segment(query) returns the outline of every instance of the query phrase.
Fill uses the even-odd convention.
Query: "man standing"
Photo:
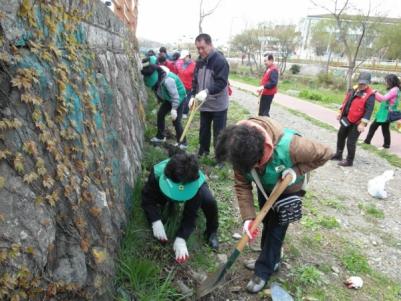
[[[187,96],[187,97],[184,102],[183,114],[183,118],[185,118],[188,113],[189,109],[188,108],[188,103],[191,96],[192,85],[193,77],[195,69],[195,62],[191,60],[191,55],[188,50],[182,50],[180,56],[180,60],[182,60],[182,64],[177,64],[178,74],[179,77],[183,83],[186,90]]]
[[[211,126],[213,122],[213,138],[214,146],[216,146],[217,138],[221,130],[225,128],[226,124],[229,101],[227,89],[229,69],[229,66],[224,56],[219,52],[214,49],[211,38],[208,34],[203,33],[197,36],[195,40],[195,44],[198,50],[199,56],[195,69],[192,87],[192,96],[196,96],[190,99],[189,106],[191,108],[195,100],[204,101],[204,103],[200,109],[200,121],[199,144],[198,156],[208,155],[210,150],[211,136]]]
[[[269,195],[277,182],[288,174],[292,175],[292,182],[280,196],[266,216],[263,221],[263,229],[261,243],[262,250],[254,266],[254,274],[247,286],[247,290],[252,293],[256,293],[262,290],[271,276],[279,268],[281,257],[281,249],[289,223],[301,218],[301,198],[305,193],[305,174],[322,165],[332,157],[332,151],[326,146],[303,137],[291,130],[284,128],[277,122],[267,117],[253,117],[226,128],[219,137],[216,149],[216,156],[218,161],[228,161],[233,165],[235,184],[235,190],[241,215],[244,221],[243,228],[251,240],[255,238],[256,234],[249,231],[256,216],[253,199],[252,182],[256,173],[251,173],[252,168],[257,173],[264,190]],[[258,188],[258,195],[259,207],[262,208],[266,200],[262,193]]]
[[[374,92],[369,85],[371,78],[371,74],[367,72],[361,72],[358,79],[358,85],[352,89],[350,89],[346,95],[337,118],[340,122],[340,127],[338,133],[336,154],[331,159],[341,161],[337,164],[344,167],[352,166],[356,150],[356,145],[359,135],[363,132],[371,117],[374,108],[375,98]],[[347,158],[343,161],[343,152],[346,140],[347,140]]]
[[[278,70],[275,64],[274,65],[274,60],[273,55],[269,54],[270,55],[265,56],[264,63],[267,68],[260,82],[261,86],[257,90],[257,94],[261,95],[259,109],[259,116],[270,116],[269,113],[270,109],[274,96],[277,92],[278,74]]]

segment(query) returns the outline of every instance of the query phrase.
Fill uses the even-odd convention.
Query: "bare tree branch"
[[[204,8],[203,7],[203,0],[200,0],[199,15],[199,21],[198,25],[199,33],[202,33],[203,31],[202,24],[205,18],[205,17],[209,16],[214,13],[222,1],[223,0],[219,0],[213,8],[205,12]]]

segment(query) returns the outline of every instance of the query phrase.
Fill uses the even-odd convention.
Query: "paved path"
[[[336,118],[337,112],[324,107],[298,98],[283,94],[277,93],[274,99],[274,102],[286,107],[308,115],[320,121],[330,125],[338,129],[339,127],[339,123]],[[388,152],[401,157],[401,134],[395,131],[391,131],[391,146]],[[252,85],[247,84],[236,81],[230,80],[230,84],[234,87],[250,92],[255,93],[257,87]],[[372,145],[377,147],[381,147],[383,143],[383,136],[380,128],[376,132],[372,140]],[[361,135],[359,139],[364,139],[368,131],[368,127]]]

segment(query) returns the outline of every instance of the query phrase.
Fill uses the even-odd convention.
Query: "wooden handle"
[[[192,105],[191,111],[186,124],[183,132],[180,138],[179,142],[182,143],[189,129],[191,123],[196,111],[195,104]]]
[[[268,199],[265,203],[260,211],[257,215],[252,224],[250,231],[252,234],[263,220],[274,203],[277,199],[284,191],[292,180],[292,176],[288,173],[285,178],[277,183],[275,186]],[[245,233],[237,244],[236,249],[241,252],[245,247],[249,240],[249,236]]]

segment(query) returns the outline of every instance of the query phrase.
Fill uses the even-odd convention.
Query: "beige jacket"
[[[294,135],[290,145],[290,153],[291,159],[294,164],[293,168],[297,175],[297,176],[301,176],[312,170],[321,166],[333,156],[333,151],[327,146],[300,136]],[[243,220],[254,219],[256,216],[255,208],[253,204],[252,183],[245,178],[245,176],[238,171],[234,171],[235,179],[235,184],[234,186],[238,200],[241,215]],[[283,128],[279,123],[268,117],[250,117],[249,121],[254,122],[263,127],[271,138],[274,145],[276,145],[283,134]],[[302,182],[287,188],[284,193],[292,193],[301,190]],[[263,171],[268,162],[258,170]]]

